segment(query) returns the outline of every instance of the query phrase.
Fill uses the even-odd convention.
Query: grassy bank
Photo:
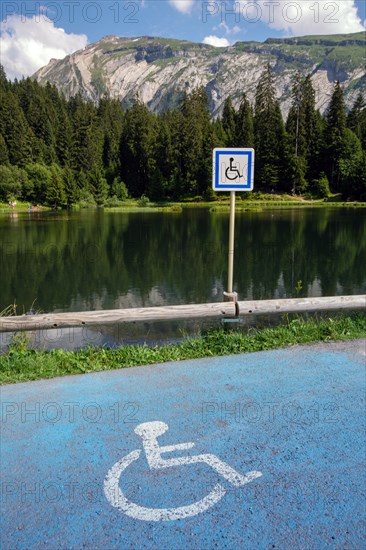
[[[10,208],[9,203],[3,202],[0,201],[0,212],[4,213],[4,212],[8,213],[17,212],[27,212],[31,203],[28,201],[17,201],[15,207],[11,207]],[[50,207],[41,205],[37,205],[36,207],[32,206],[32,211],[36,212],[37,211],[43,211],[52,210]]]
[[[335,195],[327,199],[317,199],[305,198],[301,196],[293,196],[286,194],[279,195],[255,192],[251,193],[237,193],[236,206],[236,211],[255,211],[259,212],[266,209],[306,208],[313,207],[323,208],[328,207],[366,208],[366,202],[347,202],[343,201],[340,195]],[[182,201],[159,202],[147,201],[141,201],[141,199],[133,199],[129,198],[123,201],[119,201],[118,206],[110,206],[106,205],[102,207],[105,211],[138,212],[167,212],[180,213],[187,208],[203,208],[210,209],[211,212],[226,213],[230,210],[230,197],[226,194],[224,195],[217,195],[215,199],[206,201],[199,197]],[[14,208],[10,208],[8,204],[0,202],[0,213],[19,212],[27,212],[29,203],[20,200]],[[84,205],[76,204],[71,207],[72,211],[78,210],[99,208],[95,205]],[[50,207],[46,206],[41,206],[33,208],[32,212],[54,210]]]
[[[347,202],[343,201],[340,195],[335,195],[327,199],[312,199],[299,196],[253,193],[237,193],[236,198],[236,211],[262,211],[266,209],[307,208],[343,207],[352,208],[366,208],[366,202],[349,201]],[[212,212],[225,213],[230,211],[230,198],[228,194],[223,195],[217,195],[214,200],[206,201],[198,197],[183,201],[159,203],[150,202],[143,206],[139,202],[138,200],[128,199],[116,207],[104,207],[108,211],[160,211],[181,212],[187,208],[204,208],[208,209]]]
[[[43,351],[27,350],[24,335],[15,339],[13,346],[0,357],[0,384],[6,384],[74,374],[88,373],[170,361],[217,356],[274,349],[299,344],[350,339],[366,337],[366,314],[357,314],[345,316],[337,316],[333,318],[306,320],[300,317],[293,319],[285,319],[282,325],[258,330],[227,332],[220,330],[213,331],[196,338],[188,338],[181,344],[150,348],[143,345],[125,346],[117,349],[89,348],[74,352],[68,352],[63,350]]]

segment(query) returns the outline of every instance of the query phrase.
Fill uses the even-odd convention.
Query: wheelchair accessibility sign
[[[252,191],[254,184],[254,149],[248,148],[216,148],[213,152],[213,189],[216,191]]]
[[[132,463],[140,458],[141,450],[137,448],[116,462],[108,472],[104,481],[104,493],[110,504],[126,515],[132,518],[145,521],[169,521],[191,517],[206,511],[220,501],[226,494],[225,488],[218,482],[205,497],[188,505],[169,508],[159,508],[145,507],[130,500],[124,495],[120,487],[120,480],[125,471]],[[134,430],[137,435],[141,437],[144,452],[150,470],[168,469],[174,467],[183,467],[191,464],[204,463],[232,485],[236,487],[242,487],[262,475],[261,471],[250,471],[244,475],[238,472],[214,454],[195,454],[174,458],[164,458],[162,455],[176,451],[191,450],[194,446],[194,442],[181,443],[163,446],[159,445],[157,438],[168,431],[168,425],[160,421],[141,423]]]

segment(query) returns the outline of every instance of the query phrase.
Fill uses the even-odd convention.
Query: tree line
[[[77,204],[117,205],[129,196],[159,201],[201,197],[207,200],[214,198],[212,187],[212,150],[216,147],[254,147],[256,151],[255,191],[309,195],[315,197],[328,197],[332,193],[340,193],[345,199],[366,200],[366,105],[364,97],[360,94],[348,114],[340,82],[335,83],[329,106],[323,117],[315,107],[315,93],[310,76],[295,75],[292,82],[291,106],[285,122],[276,96],[273,70],[268,64],[259,79],[253,106],[244,92],[238,109],[234,108],[230,97],[226,99],[221,117],[214,120],[210,117],[209,102],[205,89],[201,86],[189,94],[183,93],[178,108],[159,114],[152,113],[137,97],[131,107],[124,111],[119,101],[106,96],[96,105],[83,99],[80,93],[68,100],[50,83],[42,86],[30,78],[10,82],[0,65],[0,200],[7,201],[18,198],[35,203],[65,207]]]

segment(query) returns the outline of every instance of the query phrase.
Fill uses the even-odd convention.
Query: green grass
[[[105,206],[103,207],[105,211],[110,211],[139,212],[182,212],[182,203],[164,201],[166,202],[158,202],[148,201],[145,205],[141,204],[141,199],[133,199],[129,198],[123,201],[122,201],[116,206]]]
[[[171,58],[163,58],[154,60],[152,63],[162,69],[172,64],[173,63],[177,63],[177,57],[173,57]]]
[[[359,208],[366,208],[366,202],[343,202],[339,196],[334,196],[327,200],[321,199],[305,199],[299,196],[267,194],[254,192],[249,194],[243,194],[237,193],[236,198],[236,212],[246,211],[255,212],[261,212],[265,209],[280,209],[298,207],[298,208],[319,207],[336,207]],[[127,213],[142,212],[169,212],[180,213],[187,208],[209,208],[211,212],[220,213],[226,213],[230,211],[230,199],[228,195],[218,195],[216,199],[212,201],[205,201],[198,197],[194,199],[188,199],[184,201],[158,202],[154,202],[150,201],[146,206],[140,206],[137,199],[129,199],[122,201],[120,205],[115,207],[103,207],[105,211],[111,211],[115,212],[122,211]],[[12,212],[23,212],[28,210],[28,201],[17,201],[17,206],[12,210],[7,203],[0,202],[0,214]],[[45,206],[40,206],[38,210],[51,212],[52,208]],[[80,205],[73,205],[76,210],[80,209]],[[89,208],[97,208],[96,205],[90,205]]]
[[[355,314],[344,316],[336,316],[332,318],[311,318],[307,320],[301,317],[291,318],[285,317],[283,323],[279,326],[257,330],[253,329],[229,332],[223,330],[215,330],[194,338],[186,338],[182,344],[151,347],[144,345],[128,345],[117,349],[89,348],[74,352],[61,350],[45,351],[27,350],[27,337],[23,333],[16,337],[8,352],[0,356],[0,383],[5,384],[50,378],[67,375],[87,373],[165,362],[251,352],[280,348],[296,344],[352,339],[366,337],[366,314]]]
[[[299,208],[324,208],[331,207],[362,208],[366,208],[366,203],[348,202],[339,202],[309,201],[300,202],[290,201],[274,201],[270,202],[252,201],[246,202],[236,202],[236,212],[261,212],[267,209],[271,210]],[[210,212],[215,213],[226,213],[230,211],[230,204],[220,204],[216,205],[211,203]]]
[[[274,41],[282,42],[280,41],[295,42],[300,40],[303,41],[308,41],[309,44],[323,41],[337,43],[341,43],[345,41],[356,40],[363,40],[366,44],[365,34],[363,31],[355,33],[347,34],[323,35],[308,35],[297,37],[281,39],[271,39],[269,40]]]
[[[17,204],[14,209],[10,208],[8,203],[0,201],[0,212],[8,212],[27,211],[28,209],[28,205],[32,203],[29,201],[23,201],[16,199]],[[51,210],[51,208],[46,206],[39,206],[38,209],[40,210]]]
[[[366,40],[365,42],[365,46],[349,46],[346,48],[339,46],[335,47],[329,54],[327,57],[328,59],[337,62],[338,69],[342,69],[346,72],[349,72],[354,69],[361,67],[366,64]]]
[[[91,77],[91,83],[95,89],[97,93],[101,96],[107,91],[107,87],[105,82],[102,64],[100,60],[97,55],[93,55],[93,64],[90,69]]]
[[[280,56],[283,54],[290,57],[284,60],[287,66],[300,69],[304,68],[304,63],[319,64],[326,60],[335,62],[339,70],[343,70],[349,72],[365,64],[365,34],[361,32],[349,35],[315,36],[294,37],[281,39],[267,39],[264,43],[252,42],[237,42],[234,47],[236,51],[262,51],[266,52],[270,47],[270,56]]]

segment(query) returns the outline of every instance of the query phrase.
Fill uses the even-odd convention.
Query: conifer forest
[[[117,206],[129,197],[159,202],[192,199],[212,200],[215,195],[212,189],[212,150],[216,147],[254,147],[256,152],[255,191],[302,195],[309,198],[326,198],[336,193],[346,200],[366,200],[366,102],[362,94],[356,98],[351,110],[347,113],[341,84],[336,82],[328,108],[322,116],[315,106],[315,95],[310,76],[295,75],[292,82],[291,105],[287,118],[283,118],[275,92],[273,71],[268,64],[259,80],[253,105],[243,93],[239,109],[235,109],[230,97],[226,99],[221,117],[214,119],[210,116],[208,99],[204,88],[198,88],[188,95],[183,93],[178,108],[159,114],[152,113],[137,97],[130,109],[124,110],[119,101],[106,96],[96,105],[77,95],[68,100],[49,82],[43,87],[31,78],[10,82],[0,65],[0,201],[23,200],[31,203],[66,208],[75,204]]]

